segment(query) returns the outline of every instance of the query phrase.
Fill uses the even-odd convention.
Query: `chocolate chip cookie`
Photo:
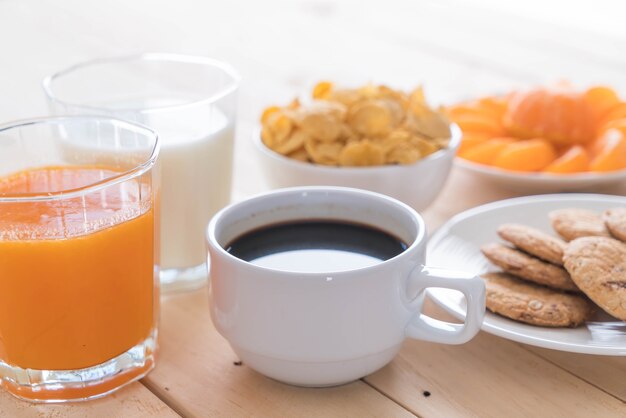
[[[546,262],[520,251],[499,243],[485,244],[481,248],[482,253],[494,264],[500,267],[506,272],[518,277],[543,285],[557,289],[578,292],[579,290],[574,283],[565,269],[559,266]]]
[[[498,228],[497,232],[500,237],[522,250],[543,260],[559,265],[563,264],[562,258],[566,243],[559,238],[550,235],[534,228],[517,224],[503,224]]]
[[[585,294],[605,311],[611,315],[622,320],[626,320],[626,244],[616,239],[603,237],[583,237],[570,242],[566,248],[564,255],[564,264],[572,279]]]
[[[579,325],[590,318],[593,313],[593,305],[582,295],[559,292],[551,289],[518,279],[506,273],[487,273],[482,275],[486,285],[486,306],[490,311],[517,321],[539,326],[552,327],[574,327]]]
[[[626,242],[626,207],[619,207],[606,210],[602,216],[606,226],[612,236],[622,241]]]
[[[602,236],[609,237],[610,235],[601,216],[597,213],[586,209],[561,209],[550,212],[549,216],[553,228],[561,237],[568,241],[581,237],[590,236]]]

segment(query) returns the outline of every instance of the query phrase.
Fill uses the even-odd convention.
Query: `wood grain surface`
[[[335,388],[308,389],[289,386],[264,377],[241,363],[212,325],[209,314],[207,293],[205,289],[196,293],[167,296],[163,304],[161,330],[163,334],[159,367],[144,380],[145,385],[163,399],[167,399],[170,406],[184,416],[202,417],[207,416],[234,416],[251,414],[261,416],[355,416],[364,417],[387,416],[413,416],[409,412],[362,381]]]
[[[6,392],[0,392],[0,418],[81,418],[85,417],[102,418],[122,417],[129,418],[157,417],[172,418],[180,416],[140,383],[136,382],[109,396],[84,403],[76,403],[61,405],[32,404],[15,398]]]

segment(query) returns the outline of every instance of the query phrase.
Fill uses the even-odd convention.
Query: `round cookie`
[[[551,287],[556,289],[579,292],[579,290],[574,283],[565,269],[559,266],[546,262],[520,251],[499,243],[486,244],[482,246],[481,250],[486,257],[494,264],[500,267],[506,272],[518,277],[524,279],[543,285]]]
[[[520,280],[506,273],[487,273],[482,275],[486,285],[486,306],[490,311],[517,321],[539,326],[554,327],[575,327],[589,319],[593,313],[593,305],[582,295],[564,293],[531,283]]]
[[[566,243],[559,238],[552,236],[534,228],[517,224],[503,224],[498,228],[497,232],[500,237],[522,250],[543,260],[559,265],[563,264],[562,258]]]
[[[562,209],[549,212],[549,216],[553,228],[561,237],[568,241],[581,237],[590,236],[604,236],[609,237],[610,235],[601,216],[595,212],[584,209]]]
[[[564,256],[564,266],[570,272],[572,279],[585,294],[605,311],[611,315],[622,320],[626,320],[626,244],[613,238],[599,237],[584,237],[575,240],[568,244]]]
[[[602,216],[607,228],[611,234],[611,235],[620,240],[626,242],[626,207],[619,207],[606,210]]]

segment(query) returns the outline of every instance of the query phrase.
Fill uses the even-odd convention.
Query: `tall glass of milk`
[[[160,165],[161,171],[161,227],[160,231],[161,285],[164,292],[197,289],[205,283],[207,276],[204,230],[211,216],[230,202],[231,190],[234,128],[239,80],[237,73],[227,64],[205,57],[158,53],[148,53],[139,55],[99,59],[73,65],[44,79],[43,86],[53,114],[102,114],[143,124],[157,131],[161,145]],[[66,151],[80,159],[92,151],[79,144],[66,143]],[[112,159],[116,147],[111,147]],[[119,138],[129,141],[133,138]]]

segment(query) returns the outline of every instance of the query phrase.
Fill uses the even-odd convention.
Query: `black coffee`
[[[370,266],[392,258],[404,251],[408,247],[403,241],[384,231],[366,225],[339,221],[300,221],[270,225],[250,231],[236,238],[225,247],[227,251],[236,257],[254,264],[279,270],[299,272],[331,272],[351,270]]]

